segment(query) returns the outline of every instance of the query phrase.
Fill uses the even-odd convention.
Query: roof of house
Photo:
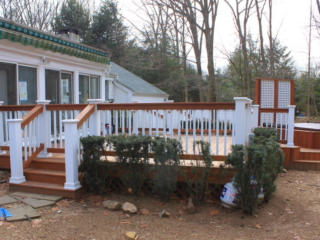
[[[0,17],[0,39],[6,39],[12,42],[17,42],[22,44],[27,45],[46,50],[80,58],[100,63],[110,64],[110,60],[106,52],[103,51],[90,46],[66,39],[60,36],[52,34],[32,28],[22,24],[5,19]]]
[[[113,62],[111,62],[111,72],[116,74],[117,76],[118,74],[118,82],[132,91],[138,93],[156,94],[163,95],[169,95],[158,88],[144,80],[136,75],[120,66]]]

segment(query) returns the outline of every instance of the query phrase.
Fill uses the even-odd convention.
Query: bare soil
[[[199,206],[195,214],[189,214],[186,209],[187,199],[172,199],[168,203],[164,203],[154,197],[146,196],[137,198],[130,195],[112,195],[100,196],[89,194],[79,201],[64,198],[53,207],[40,209],[41,218],[30,221],[10,222],[0,222],[0,239],[104,239],[117,240],[125,239],[126,232],[133,231],[139,233],[139,239],[179,239],[183,240],[232,239],[236,240],[255,239],[320,239],[320,172],[289,171],[278,178],[278,190],[272,200],[267,204],[262,205],[255,216],[244,214],[240,209],[232,210],[222,207],[219,200]],[[121,202],[130,202],[136,205],[140,211],[134,215],[127,215],[120,211],[110,211],[103,208],[102,202],[109,199]],[[0,197],[8,193],[8,184],[3,182],[0,186]],[[170,218],[159,218],[158,213],[164,209],[170,212]],[[5,171],[0,171],[0,180],[8,178],[9,173]]]

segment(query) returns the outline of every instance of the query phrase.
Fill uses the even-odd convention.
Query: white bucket
[[[228,182],[230,183],[226,183],[222,192],[220,196],[220,200],[221,200],[223,206],[228,208],[233,207],[238,207],[237,198],[237,192],[232,183],[233,182]]]

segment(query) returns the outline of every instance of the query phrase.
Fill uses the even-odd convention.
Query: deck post
[[[0,146],[3,146],[4,144],[4,136],[3,127],[0,127]],[[4,126],[3,121],[3,116],[1,112],[0,119],[0,126]],[[0,155],[5,154],[6,154],[6,151],[2,151],[0,148]],[[4,102],[2,101],[0,101],[0,106],[2,106]]]
[[[294,105],[288,105],[288,111],[289,109],[288,116],[288,132],[287,147],[294,147],[294,125],[295,109],[296,106]]]
[[[133,119],[132,134],[134,134],[138,135],[139,133],[138,127],[139,123],[139,110],[134,110],[133,113]],[[139,101],[135,100],[136,101],[131,101],[134,103],[139,103]],[[142,127],[144,127],[143,125]]]
[[[101,125],[100,112],[97,108],[97,104],[102,103],[102,100],[100,99],[89,99],[87,100],[89,104],[95,104],[95,109],[94,113],[90,115],[89,122],[89,135],[94,136],[100,136],[101,134]]]
[[[252,105],[253,111],[253,128],[257,128],[258,127],[259,117],[259,109],[260,105]]]
[[[76,120],[71,119],[67,120],[63,120],[62,122],[64,123],[65,129],[65,165],[66,177],[66,181],[64,185],[64,189],[73,190],[79,189],[81,187],[78,176],[78,165],[77,154],[79,142],[77,127],[79,120]]]
[[[21,119],[9,119],[11,120],[7,120],[7,121],[9,125],[10,147],[10,158],[11,174],[10,183],[18,184],[22,183],[26,181],[25,177],[23,174],[23,168],[22,147],[22,133],[21,124],[23,120]]]
[[[235,120],[236,118],[235,125],[235,144],[244,145],[248,143],[249,133],[250,129],[248,129],[249,125],[247,121],[251,121],[251,118],[248,119],[248,111],[250,110],[251,113],[251,109],[246,109],[249,105],[251,102],[251,100],[245,97],[236,97],[234,98],[235,102]]]
[[[46,105],[47,105],[52,101],[48,100],[38,100],[36,101],[38,105],[43,105],[43,111],[39,116],[39,128],[37,129],[41,129],[41,134],[39,134],[40,139],[40,143],[44,143],[44,150],[37,156],[43,158],[51,157],[53,155],[52,154],[47,152],[48,145],[49,146],[51,146],[51,129],[49,112],[47,111],[46,110]]]

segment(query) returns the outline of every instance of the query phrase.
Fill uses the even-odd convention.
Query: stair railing
[[[9,127],[10,154],[11,176],[10,183],[14,183],[18,184],[24,182],[25,178],[23,173],[23,169],[27,167],[31,162],[44,148],[44,144],[40,142],[40,138],[41,130],[39,127],[40,123],[39,118],[40,114],[43,112],[44,106],[42,105],[38,105],[33,107],[31,111],[24,115],[22,119],[9,119],[7,120]]]

